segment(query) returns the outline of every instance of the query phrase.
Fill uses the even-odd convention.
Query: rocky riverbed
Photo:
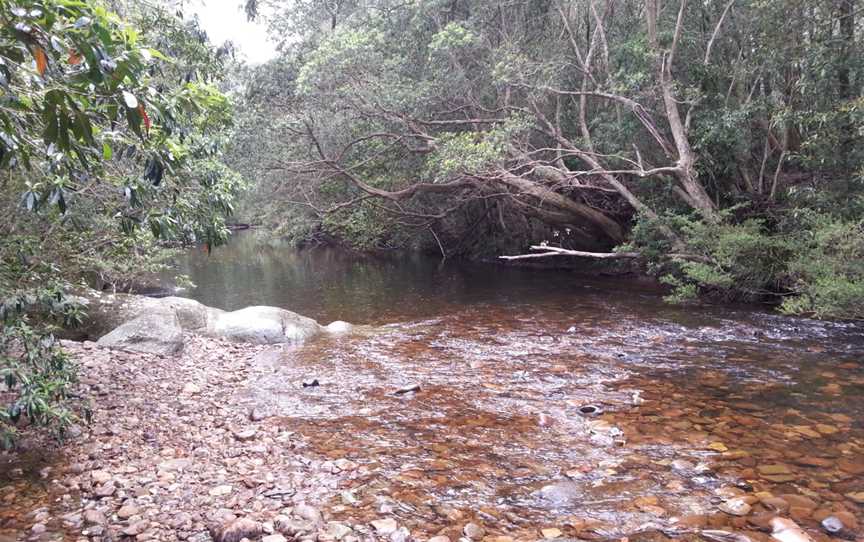
[[[93,424],[77,427],[62,447],[29,434],[19,453],[0,455],[0,540],[145,540],[380,541],[399,542],[410,540],[508,542],[539,539],[582,540],[769,542],[774,531],[781,542],[861,540],[864,458],[861,421],[832,408],[802,411],[782,405],[790,388],[777,381],[740,383],[726,371],[701,367],[676,376],[620,370],[627,362],[614,355],[599,365],[586,365],[588,358],[555,364],[556,357],[581,341],[565,336],[545,342],[539,335],[509,356],[512,364],[538,363],[529,373],[507,365],[497,348],[477,349],[481,337],[490,337],[489,329],[462,330],[458,339],[446,337],[453,328],[430,322],[363,336],[327,338],[301,346],[248,345],[186,334],[183,353],[174,357],[109,349],[90,342],[64,344],[82,366],[80,393],[92,397]],[[847,362],[818,374],[820,387],[805,394],[817,404],[840,404],[864,384],[857,363]],[[669,339],[651,336],[658,349]],[[516,342],[500,332],[495,340]]]
[[[335,491],[341,481],[360,467],[349,461],[327,461],[296,453],[297,437],[271,420],[259,420],[230,400],[239,387],[244,386],[251,361],[262,347],[188,336],[182,356],[173,357],[109,350],[92,343],[65,343],[82,367],[80,392],[92,396],[93,424],[76,428],[62,447],[31,435],[18,453],[0,455],[0,541],[23,540],[206,540],[217,539],[238,541],[245,536],[277,542],[291,536],[305,540],[348,539],[372,532],[373,527],[330,523],[316,506]]]

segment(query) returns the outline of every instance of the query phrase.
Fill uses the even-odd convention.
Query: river
[[[819,537],[821,519],[834,514],[854,524],[864,520],[864,336],[861,326],[785,317],[753,307],[667,305],[656,290],[623,279],[593,280],[571,272],[459,263],[402,254],[374,257],[326,249],[299,250],[262,244],[248,233],[210,255],[197,250],[177,263],[198,287],[183,294],[227,310],[257,304],[281,306],[322,321],[342,320],[372,326],[351,337],[316,340],[301,347],[281,349],[239,396],[243,402],[275,410],[283,424],[302,438],[304,453],[361,464],[360,472],[331,495],[329,505],[338,519],[371,521],[384,511],[397,515],[416,537],[432,536],[454,522],[477,519],[497,533],[536,538],[539,527],[550,537],[609,538],[655,527],[670,532],[707,527],[764,530],[771,516],[791,517]],[[748,506],[746,514],[729,513],[727,501],[738,497]]]

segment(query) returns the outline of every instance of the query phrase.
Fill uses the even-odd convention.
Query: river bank
[[[0,540],[116,540],[127,536],[140,540],[211,540],[211,534],[238,517],[257,522],[264,533],[274,533],[274,524],[310,539],[334,527],[320,521],[317,511],[296,503],[315,502],[338,481],[336,465],[296,454],[293,434],[268,421],[255,418],[230,399],[245,384],[252,360],[263,347],[188,336],[182,356],[170,357],[110,350],[91,343],[64,342],[64,347],[82,365],[80,392],[92,398],[93,424],[76,427],[68,441],[62,445],[43,440],[25,440],[22,452],[0,455]]]

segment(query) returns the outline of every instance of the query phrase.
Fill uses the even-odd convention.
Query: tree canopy
[[[32,422],[62,425],[70,420],[70,412],[63,407],[74,372],[53,338],[50,322],[68,325],[82,318],[82,311],[67,295],[77,285],[127,287],[158,268],[167,243],[222,243],[229,235],[224,220],[233,210],[235,197],[242,184],[240,177],[221,162],[221,150],[231,124],[232,104],[218,88],[224,72],[224,52],[213,48],[196,27],[158,5],[136,2],[128,5],[76,0],[18,0],[0,4],[0,199],[3,219],[0,223],[0,370],[8,391],[8,407],[0,410],[0,431],[11,430],[22,413]]]
[[[611,249],[634,257],[674,287],[677,300],[699,295],[752,299],[779,298],[788,312],[860,319],[864,290],[861,158],[861,61],[855,44],[860,25],[855,0],[821,2],[740,0],[702,2],[646,0],[573,2],[560,0],[391,2],[287,2],[260,0],[246,4],[250,14],[267,19],[283,49],[281,58],[248,73],[231,160],[252,182],[260,218],[301,241],[334,237],[362,247],[421,247],[453,256],[488,257],[519,253],[546,240],[560,248],[605,254]]]

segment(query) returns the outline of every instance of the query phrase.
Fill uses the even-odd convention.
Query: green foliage
[[[788,314],[806,314],[821,318],[864,319],[864,219],[848,220],[813,212],[806,212],[799,219],[801,226],[796,241],[796,251],[789,264],[790,289],[795,295],[784,300],[781,309]]]
[[[689,216],[669,215],[660,220],[640,219],[633,231],[633,240],[628,248],[642,251],[649,263],[651,271],[674,289],[668,299],[673,302],[684,302],[704,295],[725,300],[770,298],[780,294],[782,301],[780,308],[785,313],[825,318],[862,319],[864,313],[864,221],[843,219],[827,213],[806,209],[795,210],[770,228],[763,220],[749,219],[737,223],[729,212],[720,224],[708,224]],[[678,246],[672,246],[660,228],[673,229],[679,240]]]
[[[165,247],[191,243],[216,245],[228,239],[225,218],[233,212],[235,198],[245,185],[239,175],[224,165],[221,150],[229,136],[233,105],[217,88],[223,70],[222,53],[212,48],[198,30],[162,8],[139,2],[125,6],[125,20],[97,0],[18,0],[0,3],[0,214],[0,311],[3,315],[0,369],[7,378],[8,392],[1,397],[10,406],[0,418],[0,429],[11,435],[23,412],[30,423],[61,428],[73,418],[66,405],[75,370],[52,337],[56,327],[77,321],[78,309],[66,300],[65,291],[81,284],[130,288],[162,268],[170,254]]]
[[[230,162],[254,182],[246,206],[258,219],[293,238],[334,236],[355,246],[419,246],[439,251],[428,230],[435,231],[446,251],[484,257],[501,250],[523,250],[555,230],[571,227],[575,234],[561,244],[590,251],[612,251],[616,224],[629,233],[628,248],[642,252],[650,270],[672,286],[676,300],[705,296],[722,299],[781,300],[784,311],[827,317],[859,317],[860,269],[845,262],[861,260],[855,236],[864,215],[862,168],[864,156],[860,15],[849,2],[782,2],[758,0],[685,3],[679,21],[679,9],[659,9],[651,36],[645,1],[625,0],[606,12],[587,2],[513,1],[337,2],[258,0],[249,3],[250,12],[265,16],[284,53],[279,60],[238,74],[240,128],[230,150]],[[411,197],[384,197],[379,190],[411,192]],[[590,221],[598,213],[608,221],[600,227]]]
[[[88,413],[85,405],[71,395],[70,388],[76,382],[77,367],[60,348],[52,333],[57,324],[68,326],[80,323],[82,315],[80,306],[66,299],[61,284],[35,286],[27,290],[18,289],[12,296],[0,299],[0,382],[0,448],[11,448],[15,443],[16,427],[25,422],[32,425],[51,428],[60,436],[77,417],[76,410]],[[13,264],[0,272],[0,291],[9,292],[8,284],[17,274]],[[33,316],[39,321],[35,326],[29,321]]]

